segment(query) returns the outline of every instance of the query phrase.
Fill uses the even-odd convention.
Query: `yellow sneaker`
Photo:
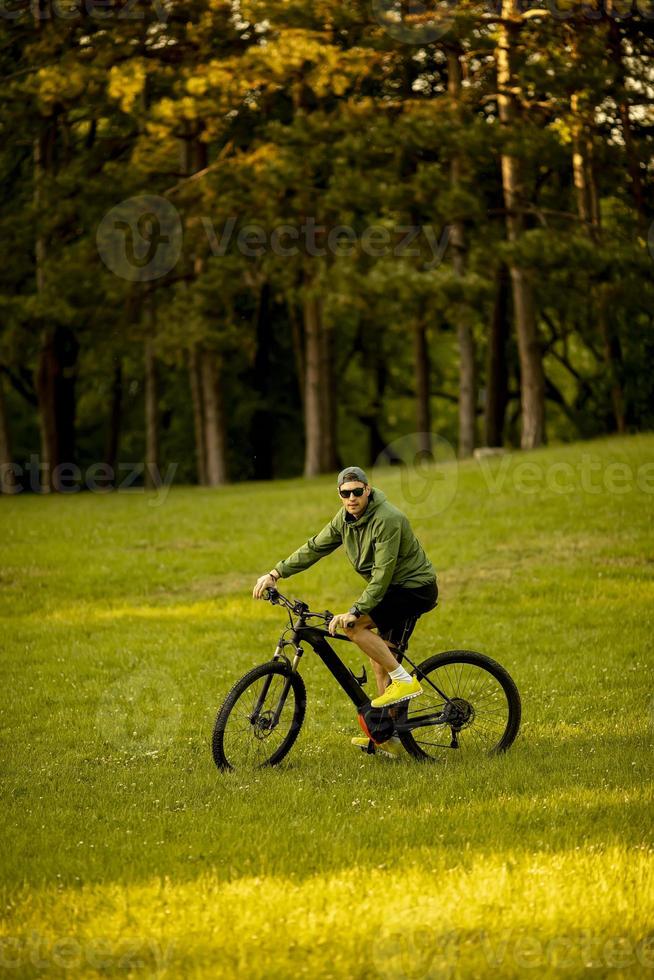
[[[410,682],[393,680],[386,689],[383,694],[371,701],[371,707],[376,708],[383,708],[419,696],[422,692],[422,687],[416,678],[412,677]]]
[[[401,741],[397,736],[393,736],[392,738],[382,743],[374,745],[374,752],[380,752],[394,758],[399,758],[403,753],[403,747]],[[350,743],[364,751],[368,751],[369,739],[365,737],[353,737]]]

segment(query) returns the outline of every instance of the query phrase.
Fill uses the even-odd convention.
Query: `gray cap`
[[[343,469],[339,474],[337,480],[337,486],[339,489],[341,485],[346,482],[357,481],[362,482],[367,485],[369,484],[368,478],[365,472],[358,466],[353,466]]]

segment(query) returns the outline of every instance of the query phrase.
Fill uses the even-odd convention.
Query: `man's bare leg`
[[[390,681],[389,672],[400,665],[394,655],[395,646],[389,644],[377,634],[370,632],[375,627],[369,616],[361,616],[357,622],[356,627],[347,633],[362,651],[369,656],[376,679],[377,691],[379,695],[383,694]],[[377,656],[380,650],[380,644],[384,649],[384,663],[380,662]],[[387,666],[389,659],[391,663]]]
[[[369,657],[372,668],[375,674],[378,694],[383,694],[391,679],[387,670]],[[394,656],[397,649],[395,645],[385,642]],[[394,709],[391,709],[391,715],[393,716]]]
[[[368,615],[362,615],[356,622],[355,626],[346,633],[351,639],[371,660],[377,676],[377,667],[381,667],[386,674],[398,668],[400,665],[384,640],[377,634],[371,631],[376,627]]]
[[[369,658],[375,674],[378,695],[382,695],[390,683],[389,671],[394,670],[401,665],[393,654],[397,649],[395,644],[389,644],[377,634],[371,632],[375,625],[369,616],[362,616],[358,619],[355,627],[348,630],[348,634],[352,640]],[[401,750],[400,737],[394,735],[382,745],[382,751],[396,757]],[[397,718],[398,707],[389,707],[390,718]],[[363,740],[357,738],[352,741],[360,747]]]
[[[385,668],[384,668],[369,657],[376,679],[377,693],[381,695],[383,694],[390,681],[389,675]]]

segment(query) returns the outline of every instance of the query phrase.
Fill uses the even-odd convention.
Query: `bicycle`
[[[371,698],[361,686],[367,683],[366,671],[358,678],[327,643],[327,638],[351,642],[348,636],[336,633],[333,638],[326,629],[308,621],[331,622],[330,611],[312,612],[304,601],[289,599],[272,587],[263,594],[266,600],[286,608],[290,624],[281,634],[272,660],[251,669],[232,687],[217,715],[212,736],[212,751],[215,764],[223,772],[244,764],[259,767],[276,766],[287,756],[298,736],[306,714],[306,689],[298,668],[304,652],[301,643],[309,644],[357,708],[359,724],[369,740],[368,752],[374,752],[374,746],[397,734],[409,755],[424,762],[442,759],[446,750],[472,750],[492,755],[506,751],[513,743],[520,727],[521,703],[518,689],[508,672],[498,663],[482,653],[455,649],[432,656],[417,666],[399,646],[398,656],[406,659],[423,686],[423,694],[413,700],[381,709],[371,708]],[[284,653],[288,646],[295,652],[292,660]]]

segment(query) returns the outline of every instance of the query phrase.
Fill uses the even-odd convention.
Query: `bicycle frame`
[[[355,706],[359,715],[377,713],[381,719],[391,719],[389,709],[371,709],[370,698],[354,675],[327,642],[327,637],[352,643],[348,636],[341,634],[330,634],[328,630],[307,623],[307,618],[319,618],[326,622],[331,618],[331,613],[311,613],[308,606],[299,600],[292,602],[273,589],[268,589],[268,598],[272,603],[285,606],[289,615],[290,628],[282,633],[272,660],[286,660],[292,672],[296,672],[303,653],[301,642],[308,643]],[[447,724],[447,711],[431,712],[415,716],[409,720],[406,716],[406,705],[399,704],[400,709],[404,707],[403,718],[392,719],[395,731],[399,733],[434,724]],[[267,696],[272,678],[268,677],[250,715],[250,721],[256,721]],[[271,722],[276,725],[283,709],[291,682],[289,677],[285,682]],[[421,674],[418,668],[407,658],[421,680],[426,680],[448,706],[451,700],[428,678]],[[284,653],[285,645],[293,646],[295,653],[292,663]],[[292,613],[296,614],[297,618],[294,622]],[[290,633],[289,639],[284,638]]]

